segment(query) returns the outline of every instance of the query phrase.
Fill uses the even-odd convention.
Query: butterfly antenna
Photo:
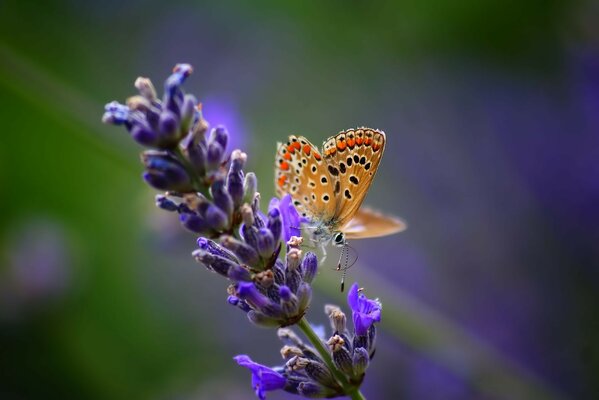
[[[343,270],[342,274],[340,286],[340,292],[344,292],[346,274],[347,274],[349,256],[349,252],[348,250],[349,246],[346,242],[341,250],[340,259],[338,265],[338,270]],[[342,268],[341,266],[341,258],[342,258],[345,253],[344,264]]]
[[[341,268],[341,263],[338,264],[338,270],[343,270],[341,279],[341,283],[340,288],[342,293],[344,291],[345,283],[345,279],[347,274],[347,270],[357,263],[358,259],[358,254],[356,250],[347,243],[342,247],[342,255],[345,251],[345,259],[343,268]],[[349,264],[349,250],[351,250],[354,255],[354,258],[351,264]],[[343,256],[340,256],[340,260],[341,258]]]
[[[357,251],[353,247],[348,244],[345,245],[352,251],[354,258],[353,256],[353,260],[350,265],[349,263],[348,265],[347,258],[346,259],[346,269],[348,269],[352,267],[357,263],[359,256]]]

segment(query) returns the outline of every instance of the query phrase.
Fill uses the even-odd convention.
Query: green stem
[[[299,327],[315,348],[324,362],[346,394],[353,400],[365,400],[365,397],[361,393],[358,387],[355,387],[348,382],[346,378],[335,366],[329,352],[325,347],[322,341],[314,331],[304,316],[298,323]]]
[[[360,392],[359,388],[357,388],[349,393],[348,392],[349,397],[353,400],[366,400],[366,399],[362,393]]]

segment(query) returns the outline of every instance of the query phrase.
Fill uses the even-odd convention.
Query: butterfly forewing
[[[366,195],[379,165],[385,147],[385,134],[380,131],[367,128],[359,128],[344,131],[326,140],[323,146],[324,159],[327,165],[326,169],[334,180],[332,189],[335,197],[335,209],[333,217],[334,229],[338,230],[345,226],[356,214]]]
[[[275,163],[275,185],[277,194],[280,198],[286,194],[290,194],[296,208],[301,215],[322,221],[331,220],[334,216],[336,208],[335,197],[333,193],[334,183],[330,174],[327,169],[327,165],[318,149],[304,137],[291,135],[286,143],[279,143]]]

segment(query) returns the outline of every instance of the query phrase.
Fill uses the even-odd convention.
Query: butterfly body
[[[308,230],[314,242],[322,246],[331,242],[337,246],[344,246],[347,239],[382,236],[398,232],[405,229],[405,224],[399,219],[381,214],[361,206],[378,168],[386,143],[385,132],[364,127],[343,131],[327,139],[320,150],[302,136],[291,135],[286,143],[279,143],[275,161],[275,183],[277,194],[281,197],[287,194],[291,195],[295,207],[302,216],[310,219]]]

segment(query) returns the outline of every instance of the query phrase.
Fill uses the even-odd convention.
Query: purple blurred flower
[[[353,322],[356,335],[362,336],[367,334],[368,330],[372,326],[374,322],[380,322],[381,318],[381,304],[376,298],[375,300],[369,299],[360,291],[357,283],[354,283],[351,288],[348,294],[348,303],[352,311]]]
[[[291,196],[287,194],[280,199],[276,198],[272,199],[269,205],[269,211],[276,207],[280,212],[283,224],[283,238],[286,242],[293,236],[301,236],[301,231],[300,226],[302,222],[306,222],[301,219],[299,214],[293,205]]]
[[[265,392],[284,388],[286,383],[286,378],[281,374],[270,368],[252,361],[248,355],[239,355],[233,358],[238,364],[249,369],[252,374],[252,385],[258,398],[262,400],[266,400]]]

